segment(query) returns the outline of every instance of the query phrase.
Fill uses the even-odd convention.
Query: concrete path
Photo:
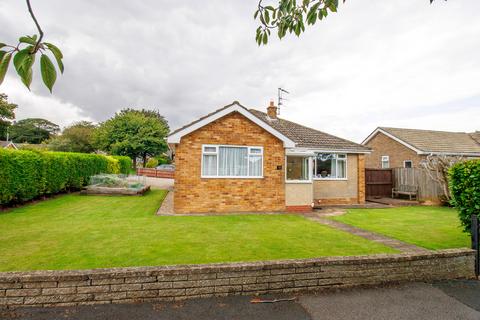
[[[0,319],[35,320],[52,320],[56,319],[75,320],[83,319],[145,320],[153,319],[164,320],[228,320],[318,320],[340,319],[393,320],[413,319],[432,320],[454,319],[473,320],[480,320],[480,283],[476,280],[443,282],[432,285],[423,283],[416,283],[380,288],[356,289],[312,295],[299,295],[295,301],[255,304],[250,303],[251,297],[233,297],[200,299],[178,302],[141,304],[107,305],[49,308],[26,308],[14,310],[0,310]],[[261,298],[273,298],[272,295]]]
[[[322,215],[317,213],[304,214],[306,218],[331,227],[340,230],[356,235],[375,242],[380,243],[384,245],[398,250],[403,253],[416,253],[427,252],[430,250],[423,248],[410,244],[406,243],[402,241],[390,238],[389,237],[365,230],[360,228],[345,224],[341,222],[329,219]]]

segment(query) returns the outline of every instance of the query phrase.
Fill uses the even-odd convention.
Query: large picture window
[[[202,148],[202,177],[232,177],[249,178],[247,177],[260,178],[263,176],[263,147],[239,146],[205,145]]]
[[[347,165],[347,156],[344,154],[335,154],[321,153],[317,153],[314,159],[313,175],[315,179],[346,179]]]

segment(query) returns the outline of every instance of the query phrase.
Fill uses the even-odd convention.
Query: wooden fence
[[[392,169],[380,169],[366,168],[365,171],[366,195],[367,198],[372,197],[391,197],[392,189]]]
[[[398,187],[400,185],[409,185],[418,186],[418,200],[428,201],[426,200],[437,202],[443,194],[443,190],[440,184],[432,179],[424,169],[418,168],[393,168],[393,183],[394,187]]]
[[[174,177],[174,171],[170,170],[158,170],[154,168],[137,168],[137,175],[151,177],[162,178],[166,178],[173,179]]]

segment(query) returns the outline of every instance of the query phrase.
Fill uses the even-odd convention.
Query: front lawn
[[[425,206],[416,206],[412,207],[405,207],[382,209],[350,209],[346,215],[332,217],[332,219],[364,229],[375,232],[413,244],[430,249],[438,249],[470,247],[470,239],[468,235],[462,231],[456,210],[452,208],[445,207]]]
[[[52,269],[71,269],[201,263],[299,258],[337,255],[358,255],[396,252],[389,248],[353,235],[335,230],[295,215],[259,215],[158,217],[155,213],[166,193],[161,190],[152,190],[143,197],[122,197],[67,195],[12,210],[0,215],[0,271]]]

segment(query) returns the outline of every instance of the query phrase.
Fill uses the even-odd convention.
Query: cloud
[[[247,1],[126,1],[75,1],[45,0],[32,3],[49,41],[57,44],[64,51],[66,70],[58,79],[52,96],[43,86],[37,71],[31,93],[25,89],[10,70],[8,81],[1,87],[19,106],[19,115],[29,117],[39,114],[64,124],[83,119],[103,121],[123,107],[150,107],[159,109],[175,128],[234,100],[238,100],[248,107],[264,109],[270,98],[276,98],[276,88],[281,85],[290,91],[289,101],[282,111],[282,117],[359,142],[377,126],[385,125],[463,131],[475,130],[480,108],[480,62],[478,58],[480,26],[476,13],[480,10],[480,3],[476,0],[436,2],[431,6],[428,0],[382,1],[348,1],[334,14],[316,25],[299,38],[289,37],[281,41],[273,38],[267,47],[258,47],[254,40],[255,22],[252,18],[256,3]],[[14,41],[20,35],[35,31],[22,1],[7,0],[0,3],[0,39]]]

